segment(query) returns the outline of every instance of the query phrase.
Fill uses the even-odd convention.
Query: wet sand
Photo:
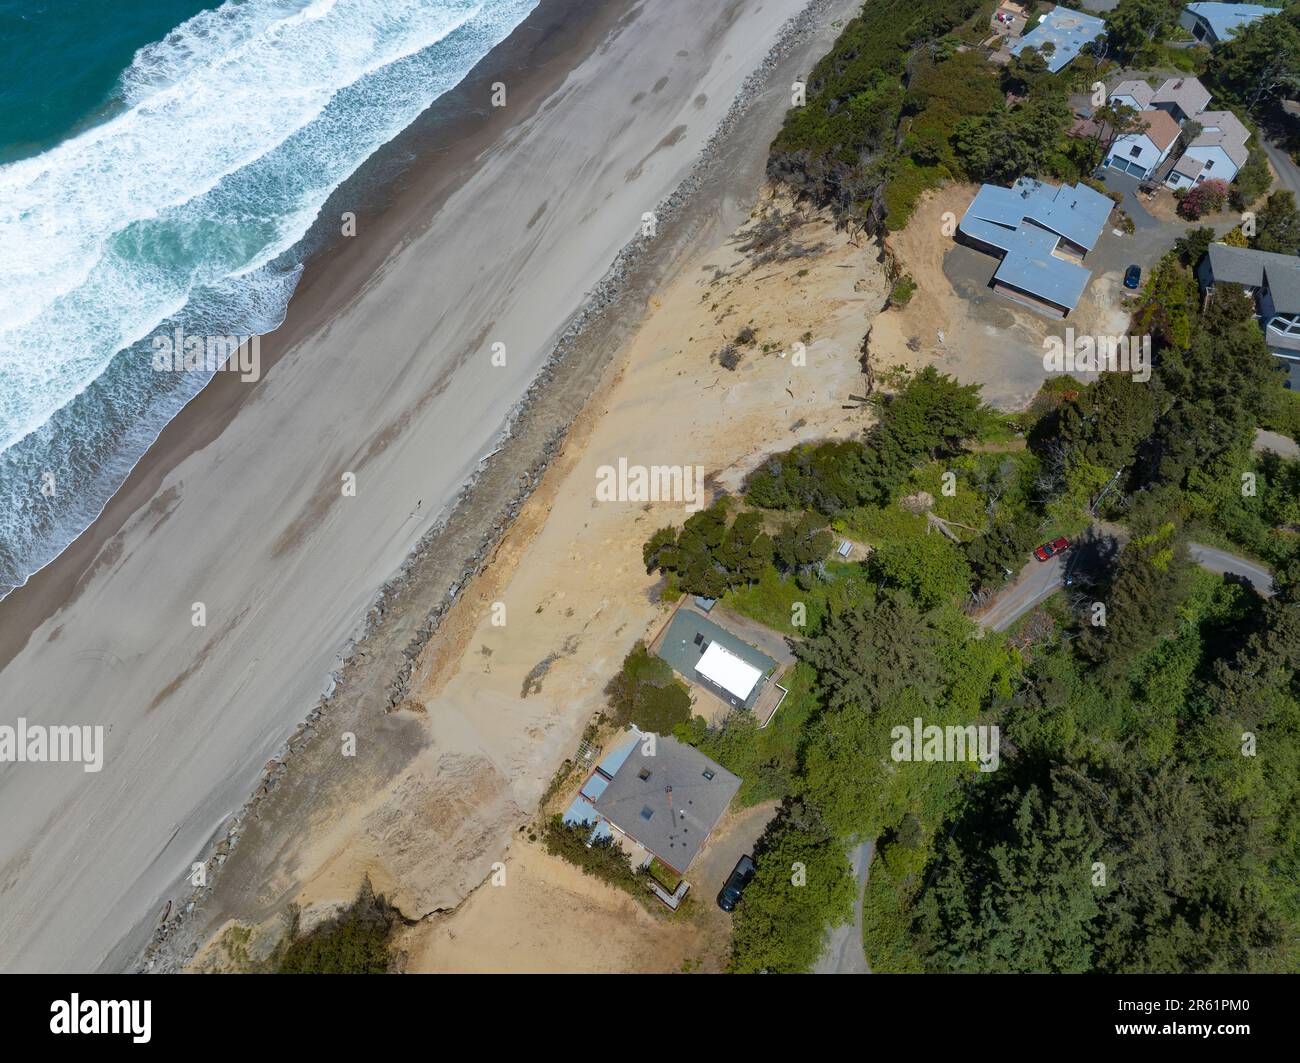
[[[103,724],[108,732],[105,770],[92,776],[74,765],[10,767],[0,779],[0,798],[13,813],[0,824],[3,966],[18,971],[129,967],[170,899],[184,901],[191,864],[206,858],[277,752],[340,669],[343,693],[369,709],[373,732],[357,736],[384,750],[373,770],[391,770],[427,740],[409,715],[385,713],[382,690],[457,568],[462,568],[527,479],[604,363],[590,343],[554,371],[499,461],[486,469],[442,538],[426,539],[488,453],[562,333],[643,219],[684,177],[740,87],[803,0],[742,0],[708,9],[678,0],[638,4],[544,3],[530,20],[476,69],[443,136],[409,148],[420,155],[383,211],[358,211],[358,233],[309,268],[282,329],[263,343],[264,376],[255,386],[222,377],[172,423],[94,528],[0,608],[0,679],[5,716],[61,724]],[[372,672],[349,649],[368,614],[382,642]],[[423,540],[378,614],[375,595]],[[511,94],[505,109],[488,107],[486,88],[500,79]],[[617,313],[637,316],[636,298],[629,293]],[[494,343],[505,344],[505,366],[492,364]],[[324,211],[356,209],[336,196]],[[202,602],[205,624],[191,622]]]

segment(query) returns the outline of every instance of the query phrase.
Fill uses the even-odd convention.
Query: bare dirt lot
[[[902,271],[915,279],[917,290],[905,307],[893,307],[878,317],[872,327],[871,350],[876,367],[935,365],[963,382],[982,384],[985,400],[1005,411],[1024,407],[1050,373],[1043,368],[1044,338],[1072,325],[1077,333],[1123,334],[1128,320],[1119,279],[1121,271],[1110,267],[1107,243],[1119,240],[1107,231],[1085,264],[1094,274],[1078,307],[1065,322],[1039,314],[992,291],[988,284],[999,263],[991,256],[954,242],[952,231],[978,190],[972,185],[953,184],[925,195],[905,229],[885,238]]]
[[[717,908],[714,898],[739,856],[749,851],[776,809],[773,802],[727,815],[692,868],[690,901],[674,916],[647,909],[626,893],[590,877],[569,863],[547,854],[539,845],[521,842],[513,846],[503,886],[482,885],[459,909],[406,932],[396,944],[407,956],[405,969],[410,972],[596,973],[718,971],[726,960],[731,917]]]

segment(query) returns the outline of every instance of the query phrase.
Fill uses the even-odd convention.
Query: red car
[[[1034,556],[1041,561],[1045,561],[1067,549],[1070,544],[1067,538],[1062,537],[1041,545],[1034,550]]]

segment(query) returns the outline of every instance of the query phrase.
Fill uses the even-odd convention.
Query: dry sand
[[[641,544],[654,528],[684,519],[682,504],[596,503],[596,469],[624,457],[634,464],[702,464],[713,482],[733,490],[764,455],[798,441],[858,432],[867,424],[865,411],[846,400],[864,387],[858,351],[865,328],[884,301],[885,280],[873,246],[857,244],[822,217],[810,215],[790,232],[793,244],[822,248],[815,255],[756,265],[738,237],[694,257],[652,303],[651,311],[572,430],[558,459],[509,532],[486,573],[466,589],[418,661],[407,709],[397,715],[428,731],[430,743],[390,786],[321,808],[312,834],[284,851],[265,877],[285,888],[246,907],[241,918],[277,935],[286,925],[287,899],[315,918],[352,898],[365,874],[408,918],[429,920],[408,936],[413,969],[584,969],[673,969],[688,957],[713,967],[721,962],[726,927],[685,951],[674,929],[647,936],[635,904],[540,853],[519,838],[552,774],[604,703],[603,688],[633,643],[659,627],[668,611],[641,562]],[[740,815],[741,835],[724,826],[696,865],[689,874],[706,909],[740,853],[747,850],[771,812]],[[735,372],[720,367],[711,357],[748,325],[758,336]],[[511,887],[479,886],[504,856]],[[792,365],[796,342],[806,342],[806,365]],[[228,929],[208,902],[213,932]],[[598,963],[590,950],[607,949]]]
[[[31,618],[31,637],[13,639],[0,680],[7,713],[42,723],[105,724],[107,763],[98,776],[67,766],[5,772],[0,792],[8,813],[0,823],[0,927],[7,970],[80,970],[129,966],[169,898],[184,900],[189,869],[247,797],[267,760],[312,706],[376,593],[497,441],[498,432],[571,314],[656,203],[680,181],[743,82],[803,0],[738,0],[722,5],[656,0],[632,5],[602,41],[574,33],[574,70],[537,99],[522,91],[518,110],[430,214],[416,214],[359,290],[321,291],[320,274],[303,287],[333,313],[297,321],[295,341],[241,403],[190,417],[194,435],[128,485],[108,534],[94,535],[42,582],[67,593],[52,603],[18,593],[5,603],[7,632]],[[520,702],[485,688],[471,719],[376,715],[360,740],[386,750],[372,771],[389,775],[432,734],[436,779],[412,779],[396,805],[419,813],[470,857],[454,860],[419,897],[457,899],[476,880],[477,853],[497,844],[528,784],[514,777],[525,762],[545,761],[566,746],[567,732],[542,728],[536,701]],[[390,810],[379,805],[367,816],[368,833],[382,840]],[[461,812],[481,802],[500,815],[467,827]],[[283,823],[276,844],[289,851],[306,824]],[[507,366],[491,365],[491,344],[506,344]],[[340,491],[345,473],[356,474],[356,497]],[[190,623],[197,602],[206,607],[206,627]],[[776,119],[789,82],[767,105]],[[268,884],[260,881],[243,900],[267,897]],[[506,752],[485,749],[483,736],[500,739]]]
[[[560,858],[548,855],[539,845],[521,841],[513,845],[499,886],[486,882],[453,913],[428,920],[400,935],[394,947],[405,955],[404,970],[410,973],[709,973],[722,969],[729,951],[730,917],[717,908],[713,899],[741,853],[748,852],[776,810],[773,802],[727,815],[688,875],[695,886],[688,905],[671,919],[664,910],[651,913],[624,892],[601,883]]]

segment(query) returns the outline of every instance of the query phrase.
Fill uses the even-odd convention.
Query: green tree
[[[1279,116],[1281,101],[1294,96],[1300,77],[1300,9],[1293,6],[1284,13],[1258,20],[1243,27],[1227,41],[1214,48],[1208,72],[1217,94],[1263,118]]]
[[[1076,399],[1062,404],[1057,437],[1086,461],[1107,470],[1117,470],[1132,464],[1140,447],[1152,435],[1157,415],[1156,398],[1151,383],[1134,380],[1131,375],[1108,373],[1102,375]]]
[[[1293,255],[1300,251],[1300,212],[1296,211],[1295,194],[1286,188],[1270,194],[1264,206],[1258,213],[1256,219],[1256,232],[1251,241],[1252,246],[1258,250]]]
[[[1234,209],[1244,211],[1271,188],[1273,181],[1266,153],[1256,144],[1250,148],[1247,164],[1242,167],[1232,182],[1231,200]]]
[[[1121,0],[1107,16],[1107,36],[1114,51],[1124,58],[1132,58],[1154,41],[1170,33],[1176,24],[1183,4],[1169,0]]]
[[[1215,230],[1210,227],[1199,227],[1187,229],[1185,235],[1176,239],[1174,249],[1180,264],[1193,270],[1197,269],[1208,251],[1209,245],[1217,239]]]
[[[830,710],[852,705],[869,711],[906,686],[924,697],[932,697],[940,687],[940,668],[937,656],[938,633],[933,623],[904,593],[888,593],[829,618],[820,632],[796,645],[796,653],[816,669],[821,703]]]
[[[855,885],[844,849],[825,827],[814,808],[792,800],[783,807],[755,848],[755,874],[746,889],[734,917],[730,970],[737,973],[800,973],[809,971],[823,950],[827,930],[852,918]]]
[[[974,576],[960,547],[940,534],[912,535],[889,541],[879,547],[871,557],[871,569],[883,585],[906,590],[924,608],[931,608],[966,595],[973,584]]]
[[[691,716],[691,697],[686,687],[674,674],[667,662],[649,653],[643,642],[638,642],[625,659],[623,666],[607,686],[606,693],[614,721],[620,728],[632,724],[644,731],[665,735],[671,734],[674,728],[689,721]]]
[[[1098,860],[1105,864],[1107,888],[1101,891],[1100,917],[1093,926],[1094,960],[1097,969],[1113,973],[1203,972],[1253,969],[1279,945],[1279,926],[1257,886],[1267,843],[1257,823],[1228,795],[1216,796],[1185,766],[1166,761],[1153,766],[1140,761],[1132,749],[1121,749],[1104,769],[1062,768],[1055,775],[1058,804],[1080,811],[1100,839]]]
[[[814,513],[806,512],[795,519],[784,524],[774,539],[775,558],[785,571],[797,573],[824,559],[830,551],[833,543],[833,537],[823,518]]]
[[[394,912],[382,896],[376,896],[367,877],[357,898],[345,911],[304,935],[298,936],[296,917],[290,941],[277,965],[277,974],[387,974],[391,961],[389,945],[396,920]]]
[[[1172,253],[1163,257],[1152,272],[1132,321],[1133,330],[1136,335],[1148,334],[1163,345],[1182,349],[1190,343],[1196,325],[1200,301],[1200,295],[1195,277],[1179,261],[1178,255]],[[1189,230],[1189,240],[1202,230]]]
[[[1077,811],[1057,808],[1037,786],[1000,795],[988,810],[972,804],[939,854],[930,884],[917,906],[915,932],[928,969],[937,972],[983,973],[1082,973],[1092,969],[1091,925],[1100,911],[1091,878],[1099,838]]]
[[[1010,183],[1019,177],[1045,175],[1049,169],[1049,162],[1059,149],[1072,116],[1066,100],[1057,94],[1043,97],[1031,97],[1012,109],[961,119],[953,132],[953,145],[959,161],[969,177],[974,180],[999,183]]]
[[[1166,522],[1143,534],[1136,535],[1121,551],[1105,598],[1105,624],[1086,625],[1078,641],[1081,654],[1101,667],[1101,675],[1122,682],[1134,660],[1168,630],[1176,619],[1175,607],[1185,594],[1191,563],[1172,522]]]

